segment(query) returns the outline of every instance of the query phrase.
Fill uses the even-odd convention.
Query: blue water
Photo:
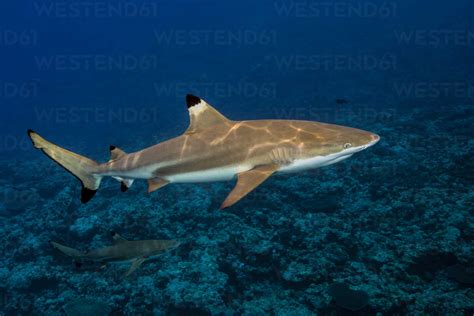
[[[474,312],[473,281],[474,246],[473,144],[474,108],[474,6],[472,0],[438,1],[237,1],[38,1],[0,3],[0,238],[0,315],[470,315]],[[173,184],[147,195],[145,182],[138,181],[124,194],[115,180],[106,179],[91,203],[80,204],[80,182],[32,147],[26,132],[30,128],[59,145],[102,162],[108,160],[111,143],[130,153],[183,133],[189,121],[184,96],[189,93],[202,97],[230,119],[302,119],[345,125],[380,134],[380,143],[338,164],[293,175],[275,175],[234,206],[222,211],[218,208],[235,183]],[[145,263],[127,279],[122,276],[129,266],[76,265],[48,244],[50,239],[84,251],[111,245],[110,230],[132,239],[174,239],[182,241],[181,247]]]

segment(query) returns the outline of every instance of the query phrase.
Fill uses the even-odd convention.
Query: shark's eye
[[[352,147],[352,144],[350,143],[346,143],[343,145],[344,149],[348,149],[348,148]]]

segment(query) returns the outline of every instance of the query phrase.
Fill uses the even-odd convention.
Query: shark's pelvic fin
[[[229,194],[221,206],[221,209],[231,206],[245,196],[259,185],[275,172],[278,170],[279,166],[280,165],[274,164],[259,166],[248,171],[238,174],[237,177],[238,177],[237,182],[233,190]]]
[[[118,159],[126,155],[126,152],[125,152],[119,148],[115,146],[111,145],[110,144],[110,149],[111,161],[117,160]]]
[[[81,199],[82,203],[88,202],[95,194],[100,184],[102,177],[99,173],[99,164],[96,162],[90,159],[67,150],[56,145],[46,140],[33,131],[28,129],[28,134],[35,148],[42,150],[46,155],[80,180],[82,184]]]
[[[115,244],[120,243],[127,242],[128,240],[124,238],[120,235],[117,233],[113,231],[111,233],[113,240]]]
[[[190,123],[189,127],[186,131],[185,134],[195,133],[203,130],[213,125],[218,124],[224,124],[230,121],[206,102],[202,99],[193,95],[188,94],[186,97],[186,101],[190,117]]]
[[[167,180],[160,178],[151,178],[153,179],[148,179],[148,193],[150,193],[157,190],[162,187],[168,184],[169,183]]]
[[[135,270],[139,268],[142,263],[147,259],[145,258],[137,258],[132,261],[132,264],[130,268],[125,274],[124,276],[127,277],[132,274]]]

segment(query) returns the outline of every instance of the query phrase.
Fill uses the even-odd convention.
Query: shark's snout
[[[343,152],[347,155],[351,155],[354,153],[359,152],[368,148],[374,145],[380,140],[380,136],[376,134],[368,132],[363,132],[360,137],[360,138],[355,142],[360,144],[357,146],[351,147]]]
[[[368,145],[368,147],[375,145],[380,139],[380,136],[376,134],[371,134],[371,140]]]
[[[371,133],[368,142],[363,146],[361,146],[360,150],[364,150],[374,145],[380,140],[380,136],[376,134]]]

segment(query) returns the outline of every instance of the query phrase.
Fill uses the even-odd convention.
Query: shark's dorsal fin
[[[117,233],[113,231],[111,233],[114,243],[115,244],[126,242],[129,241],[127,240]]]
[[[111,145],[110,146],[110,153],[111,157],[110,159],[111,161],[116,160],[126,155],[126,152],[125,152],[119,148],[115,146]]]
[[[221,209],[231,206],[242,198],[254,189],[264,181],[275,172],[278,170],[279,166],[278,164],[271,164],[259,166],[245,172],[239,173],[237,176],[237,182],[233,190],[229,194],[221,206]]]
[[[188,94],[186,97],[186,101],[189,113],[190,119],[190,123],[189,127],[184,134],[189,134],[198,132],[217,124],[222,124],[230,121],[206,102],[202,99],[193,95]]]

